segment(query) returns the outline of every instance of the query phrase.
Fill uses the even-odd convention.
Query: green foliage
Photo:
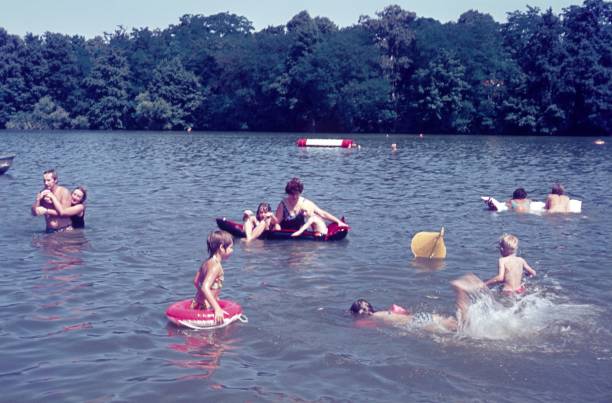
[[[565,86],[564,91],[565,109],[570,117],[568,124],[571,131],[595,133],[601,131],[608,133],[612,130],[612,2],[600,0],[586,0],[582,7],[574,6],[567,8],[563,16],[564,36],[564,44],[567,54],[561,69],[561,77]]]
[[[31,112],[19,112],[13,115],[10,121],[5,126],[9,129],[26,130],[42,130],[67,129],[73,127],[69,114],[60,106],[53,102],[50,97],[46,96],[38,101]]]
[[[201,104],[203,99],[201,87],[197,78],[194,74],[186,70],[178,58],[162,61],[153,72],[153,78],[149,84],[148,93],[141,94],[137,99],[135,119],[141,122],[148,122],[149,126],[142,128],[169,129],[177,129],[182,130],[192,126],[196,118],[194,114]]]
[[[581,6],[567,7],[560,15],[530,7],[509,13],[507,22],[501,25],[490,16],[471,9],[460,16],[456,22],[441,23],[391,5],[371,17],[361,17],[358,24],[341,29],[326,17],[312,17],[304,10],[284,24],[255,32],[250,20],[230,13],[182,16],[177,24],[161,30],[135,29],[129,32],[122,28],[91,39],[48,32],[41,36],[27,34],[23,39],[0,28],[0,127],[29,129],[58,128],[182,130],[188,127],[203,130],[398,132],[548,134],[600,134],[612,131],[612,3],[602,0],[585,0]]]
[[[19,37],[13,35],[9,35],[4,29],[0,28],[0,126],[5,125],[12,115],[20,109],[21,99],[23,93],[27,92],[21,69],[21,63],[18,55],[23,52],[23,43]]]
[[[153,100],[148,92],[145,92],[138,95],[136,99],[136,105],[134,113],[134,117],[137,127],[146,130],[170,130],[173,128],[172,115],[172,108],[170,104],[161,98],[157,98]]]
[[[465,111],[471,109],[468,103],[463,100],[468,87],[467,83],[464,79],[465,68],[455,59],[447,53],[443,53],[428,64],[427,68],[417,70],[414,76],[413,85],[413,99],[410,106],[418,131],[428,130],[437,133],[450,133],[454,132],[463,133],[468,132],[470,120]]]
[[[91,101],[87,112],[87,116],[92,128],[105,130],[120,129],[126,129],[126,118],[130,105],[128,101],[127,86],[128,67],[125,58],[112,48],[107,51],[95,60],[94,65],[89,76],[84,81],[84,85],[87,95],[87,99]]]

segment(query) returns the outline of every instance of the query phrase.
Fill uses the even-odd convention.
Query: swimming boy
[[[501,256],[498,261],[499,271],[497,275],[484,283],[488,286],[494,284],[504,282],[502,292],[509,294],[520,293],[524,292],[523,277],[524,270],[531,276],[536,276],[536,271],[528,265],[524,259],[516,255],[519,241],[516,236],[509,234],[504,234],[499,241],[499,247]]]

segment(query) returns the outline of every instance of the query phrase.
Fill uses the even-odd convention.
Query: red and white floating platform
[[[333,147],[350,148],[356,145],[353,140],[349,139],[319,139],[303,138],[299,138],[296,143],[298,147]]]

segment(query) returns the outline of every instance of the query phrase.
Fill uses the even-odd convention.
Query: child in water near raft
[[[233,251],[233,237],[226,231],[217,230],[210,233],[207,240],[207,247],[209,254],[209,258],[203,262],[194,279],[194,284],[198,290],[191,304],[191,309],[213,309],[215,322],[217,324],[223,323],[223,316],[224,312],[218,302],[220,292],[223,285],[224,277],[224,272],[220,261],[227,259]]]
[[[245,210],[243,214],[243,225],[246,241],[249,242],[257,238],[262,235],[264,231],[269,230],[274,228],[272,223],[274,219],[274,213],[272,213],[270,205],[266,202],[263,202],[258,205],[256,215],[250,210]]]
[[[519,241],[516,236],[509,234],[504,234],[499,241],[499,248],[501,256],[499,259],[499,271],[497,275],[485,282],[485,286],[503,282],[502,292],[510,295],[524,293],[523,274],[524,270],[531,276],[536,276],[536,271],[528,265],[524,259],[516,255]]]

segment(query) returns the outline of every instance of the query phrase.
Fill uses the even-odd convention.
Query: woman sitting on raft
[[[570,199],[565,193],[564,187],[561,184],[557,183],[552,186],[551,193],[547,197],[546,201],[545,208],[549,213],[565,213],[569,212],[569,207]]]
[[[274,215],[271,211],[270,205],[266,202],[259,203],[256,214],[255,214],[250,210],[245,210],[243,217],[243,227],[247,243],[248,242],[258,238],[264,231],[272,229],[273,227],[272,221],[274,220]]]
[[[276,209],[274,221],[277,229],[293,229],[297,232],[303,231],[307,228],[303,228],[307,223],[307,217],[311,218],[315,215],[323,219],[337,223],[339,227],[347,227],[348,225],[333,215],[320,208],[313,202],[301,196],[304,187],[299,178],[294,177],[286,185],[285,190],[287,197],[280,201]],[[316,219],[312,219],[311,224],[317,225]]]
[[[52,202],[54,208],[50,209],[43,207],[37,207],[36,211],[37,215],[44,215],[70,217],[71,221],[71,225],[66,229],[68,230],[80,228],[84,228],[85,224],[84,220],[86,207],[87,192],[84,186],[78,186],[71,194],[71,206],[66,208],[62,207],[61,203],[51,191],[46,190],[42,192],[43,196]]]

